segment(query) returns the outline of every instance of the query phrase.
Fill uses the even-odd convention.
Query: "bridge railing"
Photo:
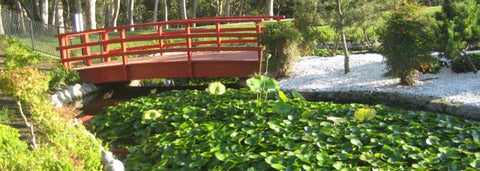
[[[100,63],[110,62],[117,60],[121,60],[123,66],[128,64],[128,59],[138,56],[162,56],[166,53],[171,52],[186,52],[190,63],[193,59],[193,52],[210,51],[257,51],[260,59],[263,49],[259,43],[259,36],[262,31],[261,23],[268,18],[279,20],[285,18],[285,16],[245,16],[241,17],[221,17],[203,18],[184,20],[175,20],[152,23],[122,26],[79,32],[55,35],[59,38],[60,45],[56,48],[61,52],[61,60],[65,67],[70,69],[75,67],[90,66]],[[156,27],[156,31],[143,34],[138,34],[138,32],[126,32],[132,28],[139,29]],[[253,27],[248,27],[244,25],[223,27],[223,23],[254,23]],[[163,25],[181,25],[183,29],[169,30],[163,29]],[[202,24],[213,25],[216,27],[190,27],[193,24]],[[82,54],[76,53],[80,50]]]

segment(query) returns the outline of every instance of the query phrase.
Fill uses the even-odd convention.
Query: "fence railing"
[[[63,28],[55,26],[50,25],[46,25],[41,22],[33,21],[28,18],[29,17],[19,15],[10,11],[2,10],[1,18],[6,36],[14,37],[27,46],[32,48],[35,51],[41,52],[55,56],[60,56],[60,54],[55,48],[59,45],[58,38],[55,38],[54,35],[59,34],[63,30],[66,32],[73,28]]]

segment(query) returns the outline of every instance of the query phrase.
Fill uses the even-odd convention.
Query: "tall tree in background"
[[[158,20],[158,8],[159,0],[155,0],[154,3],[153,19],[153,22],[157,22]]]
[[[0,3],[0,35],[4,35],[5,33],[3,26],[2,14],[2,10],[1,5]]]
[[[55,24],[58,28],[58,31],[60,34],[65,33],[64,27],[65,27],[64,23],[63,12],[63,4],[61,0],[59,0],[55,6]]]
[[[114,3],[112,7],[113,7],[113,15],[111,19],[111,26],[115,27],[117,26],[117,22],[120,11],[120,0],[114,0]]]
[[[180,19],[187,19],[186,4],[186,0],[178,0],[180,1],[179,5],[180,5],[179,9]]]
[[[128,3],[128,17],[129,25],[133,25],[134,23],[134,0],[129,0]],[[135,29],[134,27],[130,27],[130,31],[134,31]]]
[[[83,28],[83,21],[82,23],[79,17],[83,16],[81,1],[82,0],[75,0],[74,3],[74,12],[73,10],[74,16],[73,14],[74,20],[73,18],[74,24],[76,31],[82,31],[81,28]]]
[[[163,0],[164,8],[164,21],[168,21],[168,5],[167,0]],[[165,25],[165,29],[169,29],[169,26],[167,25]]]
[[[267,11],[267,15],[271,15],[270,16],[274,15],[274,0],[267,0],[266,7]]]
[[[231,10],[230,0],[226,0],[226,11],[225,16],[230,16],[231,14],[230,8]]]
[[[197,0],[192,0],[192,18],[197,18]],[[196,23],[193,23],[193,27],[196,27]]]
[[[480,44],[480,5],[478,1],[472,0],[459,1],[451,0],[444,0],[442,4],[442,11],[436,13],[436,18],[437,22],[433,24],[434,33],[437,38],[437,47],[440,52],[443,52],[446,57],[453,60],[457,58],[461,57],[465,63],[469,66],[474,73],[477,73],[478,71],[470,57],[465,53],[471,46]]]
[[[345,33],[345,29],[346,25],[345,20],[345,16],[343,12],[342,11],[342,7],[341,0],[336,0],[338,14],[340,21],[339,25],[341,34],[343,50],[344,52],[344,73],[346,74],[350,72],[349,59],[349,55],[346,38]]]
[[[49,5],[48,0],[41,0],[39,1],[40,9],[40,15],[41,13],[40,18],[41,22],[46,25],[48,24]]]
[[[87,29],[92,30],[97,28],[96,25],[97,25],[96,20],[96,0],[87,0],[86,3],[87,12],[86,13],[86,17]]]

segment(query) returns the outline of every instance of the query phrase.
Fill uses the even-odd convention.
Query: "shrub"
[[[431,56],[422,56],[418,58],[416,62],[416,69],[421,72],[424,73],[438,73],[440,69],[440,61],[438,58]]]
[[[261,42],[266,48],[266,53],[273,55],[270,59],[268,69],[269,67],[268,73],[273,77],[281,77],[288,76],[290,69],[290,65],[298,59],[299,55],[299,51],[297,45],[298,40],[299,42],[300,35],[298,31],[289,25],[280,22],[266,26],[266,30],[262,32]]]
[[[8,47],[3,51],[5,51],[5,55],[7,58],[5,62],[5,64],[8,70],[9,69],[18,68],[26,66],[31,66],[38,63],[42,60],[46,58],[46,57],[37,52],[32,52],[32,50],[25,45],[21,43],[15,39],[12,39],[7,37],[3,37],[4,42],[8,43]]]
[[[50,79],[49,84],[49,89],[52,90],[58,88],[60,88],[67,85],[71,85],[75,83],[79,80],[80,77],[78,72],[74,70],[70,70],[63,67],[63,66],[59,66],[54,69],[55,70],[47,71],[46,74]]]
[[[383,43],[381,47],[381,51],[386,59],[386,63],[390,70],[391,74],[400,78],[400,84],[405,85],[413,85],[416,78],[416,72],[415,68],[418,63],[423,63],[422,59],[427,59],[430,54],[429,50],[430,38],[425,30],[426,24],[422,22],[422,18],[417,13],[417,7],[411,4],[405,4],[392,14],[386,23],[382,31],[381,36]]]
[[[472,68],[468,64],[465,60],[465,58],[459,57],[457,58],[455,58],[452,62],[452,70],[457,73],[460,73],[473,72]],[[478,53],[474,53],[468,54],[467,55],[472,61],[476,68],[480,68],[480,53],[476,52]]]

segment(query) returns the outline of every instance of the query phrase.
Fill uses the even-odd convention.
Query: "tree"
[[[342,40],[342,42],[344,54],[345,59],[344,60],[344,73],[346,74],[350,72],[349,61],[349,55],[345,34],[345,25],[346,27],[345,20],[345,16],[342,11],[342,7],[340,1],[342,0],[336,0],[337,4],[337,9],[340,20],[340,28]]]
[[[128,3],[128,15],[129,25],[134,25],[134,20],[133,16],[135,15],[133,15],[134,11],[134,0],[129,0]],[[130,27],[130,31],[134,31],[135,28],[134,27]]]
[[[56,10],[55,20],[55,24],[58,28],[59,35],[60,34],[65,33],[64,26],[63,11],[63,5],[62,1],[59,0],[55,6]]]
[[[178,5],[180,5],[179,9],[181,10],[179,10],[180,14],[179,12],[180,16],[180,19],[187,19],[186,6],[186,0],[180,0],[180,4]]]
[[[1,3],[0,5],[0,35],[4,35],[5,33],[3,26],[2,16],[2,12]]]
[[[231,15],[230,10],[231,6],[230,5],[230,0],[226,0],[226,11],[225,16],[230,16]]]
[[[274,14],[274,0],[267,0],[266,6],[267,14],[268,15],[273,16]]]
[[[163,0],[164,8],[164,21],[168,21],[168,7],[167,0]],[[165,25],[165,29],[167,29],[170,27],[167,25]]]
[[[87,19],[86,21],[87,25],[87,29],[88,29],[92,30],[97,28],[96,25],[96,0],[87,0],[86,2],[87,14],[86,12]]]
[[[405,5],[398,8],[398,10],[393,13],[386,23],[381,33],[381,38],[383,41],[381,48],[382,53],[386,59],[386,63],[390,71],[390,75],[400,77],[400,84],[409,86],[414,84],[414,81],[416,77],[416,66],[424,60],[430,58],[431,38],[426,30],[427,26],[425,19],[418,13],[418,8],[413,4],[406,3]]]
[[[465,52],[473,45],[480,44],[480,6],[476,0],[469,0],[456,2],[453,0],[444,0],[442,4],[442,12],[436,12],[436,18],[437,22],[433,25],[435,37],[437,37],[437,49],[441,52],[443,52],[446,57],[453,60],[459,57],[463,58],[467,65],[477,74],[478,70],[473,63],[469,56]]]
[[[153,22],[157,22],[158,20],[157,16],[158,18],[158,8],[159,0],[155,0],[154,5],[153,20]]]
[[[49,5],[48,0],[40,0],[39,4],[40,6],[40,15],[41,13],[40,18],[41,22],[46,25],[48,24],[48,11],[49,13],[48,9]]]

